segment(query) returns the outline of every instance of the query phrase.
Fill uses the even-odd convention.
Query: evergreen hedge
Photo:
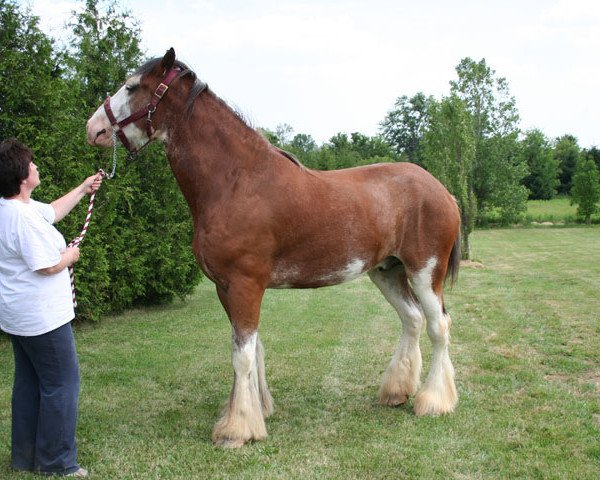
[[[128,17],[109,9],[104,18],[96,9],[96,2],[88,0],[86,12],[78,17],[80,38],[72,43],[79,48],[73,52],[57,48],[53,40],[40,31],[37,19],[12,0],[0,0],[0,140],[15,136],[33,151],[42,183],[33,193],[34,199],[50,202],[66,193],[100,168],[111,169],[112,151],[96,149],[86,144],[85,123],[108,90],[113,91],[125,80],[125,73],[140,64],[143,58],[137,47],[136,30],[123,21]],[[158,304],[188,295],[202,278],[191,251],[193,228],[188,208],[175,182],[161,145],[152,145],[131,162],[126,162],[124,150],[120,147],[116,177],[105,181],[97,194],[90,227],[81,245],[81,258],[74,268],[78,304],[77,317],[84,320],[97,320],[104,314],[118,312],[137,305]],[[87,196],[68,216],[56,225],[68,242],[80,234],[89,202]],[[89,80],[90,65],[95,68],[95,83],[101,83],[105,90],[101,92]],[[118,49],[128,55],[116,55]],[[97,27],[103,25],[104,31],[97,31]],[[97,48],[89,42],[95,39]]]

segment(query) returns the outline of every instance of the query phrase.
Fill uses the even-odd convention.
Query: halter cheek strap
[[[107,116],[113,128],[115,125],[120,128],[113,130],[126,149],[130,152],[136,150],[133,149],[126,136],[122,129],[122,127],[116,119],[110,105],[110,95],[104,100],[104,109]]]
[[[155,111],[158,104],[162,99],[172,82],[182,70],[179,67],[170,69],[164,79],[157,87],[149,103],[144,107],[135,112],[121,121],[118,122],[110,105],[110,95],[106,98],[103,105],[106,114],[110,122],[113,127],[118,127],[115,131],[119,139],[128,151],[134,154],[146,146],[152,139],[154,132],[152,125],[152,116]],[[146,133],[148,137],[148,141],[139,149],[135,149],[128,140],[123,130],[124,127],[142,118],[146,116]]]

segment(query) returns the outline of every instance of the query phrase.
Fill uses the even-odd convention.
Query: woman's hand
[[[78,262],[80,256],[80,252],[79,247],[75,246],[71,247],[67,247],[64,252],[63,255],[67,256],[67,266],[70,266]]]
[[[96,191],[102,183],[103,177],[102,173],[98,172],[98,173],[87,178],[77,187],[67,194],[51,203],[55,211],[55,216],[54,223],[58,222],[66,216],[85,195]]]
[[[102,173],[98,172],[98,173],[89,177],[85,179],[81,186],[82,189],[85,194],[90,194],[98,190],[102,184],[103,178]]]

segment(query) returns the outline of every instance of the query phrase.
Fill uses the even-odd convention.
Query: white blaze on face
[[[87,129],[88,143],[94,145],[107,147],[112,146],[112,130],[119,127],[112,127],[104,109],[104,105],[101,105],[87,122]],[[129,104],[130,96],[131,95],[128,89],[140,83],[140,76],[132,76],[110,99],[110,106],[117,121],[120,121],[130,116],[133,111]],[[134,145],[141,145],[147,140],[145,131],[139,128],[133,124],[129,124],[122,129],[130,142]]]

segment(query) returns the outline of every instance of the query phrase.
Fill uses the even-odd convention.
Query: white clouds
[[[454,68],[462,58],[469,56],[477,60],[483,57],[499,76],[506,77],[516,98],[524,129],[538,127],[550,137],[571,133],[579,137],[581,146],[600,145],[600,129],[598,125],[600,63],[596,61],[600,47],[600,3],[595,0],[508,0],[501,2],[422,0],[354,0],[255,0],[243,1],[191,0],[131,0],[124,3],[141,22],[143,43],[151,56],[160,55],[171,46],[217,93],[241,107],[258,125],[273,128],[280,123],[289,123],[297,132],[308,133],[321,143],[340,131],[376,134],[379,123],[399,95],[413,95],[419,91],[437,96],[448,94],[448,82],[455,77]],[[77,2],[67,1],[31,0],[35,14],[42,16],[42,24],[62,26]]]

